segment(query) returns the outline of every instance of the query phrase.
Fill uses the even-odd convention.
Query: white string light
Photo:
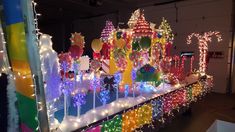
[[[40,46],[39,43],[39,36],[41,35],[40,30],[38,27],[38,16],[41,16],[41,14],[38,14],[36,11],[36,7],[37,3],[33,0],[32,1],[31,3],[34,16],[34,17],[33,21],[34,19],[35,30],[36,40],[35,40],[38,47]],[[43,106],[46,104],[41,104],[41,103],[38,97],[37,98],[36,88],[35,90],[35,85],[31,85],[31,87],[34,87],[35,91],[34,89],[34,94],[30,95],[34,97],[35,97],[37,104],[36,102],[37,106],[37,114],[36,118],[35,118],[38,123],[38,125],[36,129],[36,131],[41,131],[40,124],[40,122],[37,117],[40,115],[39,112],[43,111]],[[33,81],[33,84],[36,84],[35,76],[33,73],[32,77]],[[41,59],[41,56],[40,57]]]
[[[36,9],[37,3],[34,1],[32,1],[32,4],[34,16],[35,32],[36,36],[36,39],[37,43],[39,40],[39,36],[43,33],[41,33],[39,28],[38,25],[38,17],[42,15],[38,13],[37,14]],[[39,44],[38,42],[37,44]]]

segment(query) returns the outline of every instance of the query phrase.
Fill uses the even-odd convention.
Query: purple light
[[[74,107],[79,106],[80,106],[86,103],[85,96],[86,98],[86,93],[84,92],[79,92],[81,93],[77,93],[74,97],[72,97]]]
[[[92,78],[90,89],[96,90],[96,87],[97,89],[100,85],[99,77],[98,79],[95,75],[93,79]]]
[[[118,72],[114,74],[114,82],[118,84],[121,82],[122,77],[121,72]]]
[[[133,82],[135,80],[137,76],[136,72],[137,71],[133,69],[131,74]]]

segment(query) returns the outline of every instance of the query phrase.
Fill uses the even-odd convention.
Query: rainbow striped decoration
[[[15,76],[16,91],[16,95],[18,100],[18,104],[17,104],[19,112],[20,124],[21,131],[25,132],[36,131],[37,127],[38,127],[37,116],[37,110],[36,103],[34,95],[33,80],[30,67],[28,55],[28,51],[26,43],[26,38],[24,18],[23,19],[21,4],[21,0],[3,0],[3,4],[5,19],[6,26],[7,46],[9,57],[9,58],[13,72]]]
[[[182,107],[187,106],[191,103],[195,101],[199,98],[203,96],[210,91],[211,86],[206,85],[207,82],[211,80],[212,79],[207,79],[205,80],[201,80],[185,87],[180,88],[166,94],[162,95],[150,100],[145,102],[137,107],[130,108],[129,110],[126,110],[114,116],[111,120],[101,121],[97,125],[91,126],[87,126],[90,128],[84,129],[79,129],[79,131],[85,130],[87,132],[132,132],[144,126],[145,125],[153,126],[153,121],[158,121],[162,122],[170,115],[174,115],[173,110],[178,110]]]

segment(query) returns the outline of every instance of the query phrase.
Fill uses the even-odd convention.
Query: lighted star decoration
[[[202,35],[201,35],[198,33],[191,33],[187,38],[187,44],[191,44],[192,42],[192,40],[191,40],[194,35],[199,41],[198,40],[199,52],[199,72],[204,73],[205,73],[206,69],[206,57],[208,49],[208,42],[211,42],[212,41],[212,37],[213,35],[216,36],[218,42],[222,41],[222,37],[220,32],[216,31],[208,31],[210,32],[206,32]]]
[[[74,32],[76,33],[72,33],[71,39],[70,37],[71,43],[72,45],[76,45],[80,47],[80,48],[84,48],[84,36],[80,35],[82,34],[80,33]]]

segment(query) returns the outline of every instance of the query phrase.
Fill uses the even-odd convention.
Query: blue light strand
[[[124,90],[125,97],[128,97],[129,91],[129,85],[125,85],[125,92]]]
[[[107,104],[107,103],[110,98],[109,93],[110,95],[110,93],[109,89],[111,88],[106,89],[105,86],[104,82],[103,81],[102,79],[102,85],[100,85],[100,91],[99,95],[100,97],[99,98],[103,105]],[[110,85],[109,86],[110,88]]]

